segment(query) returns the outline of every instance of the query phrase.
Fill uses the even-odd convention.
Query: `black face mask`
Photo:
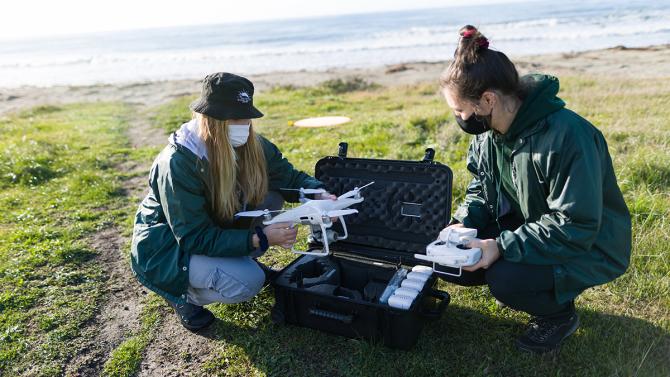
[[[491,129],[491,119],[493,116],[493,109],[491,109],[491,113],[488,115],[478,115],[473,112],[467,120],[463,120],[460,116],[456,116],[456,122],[461,129],[471,135],[479,135]]]
[[[490,130],[491,115],[486,116],[482,117],[478,116],[473,113],[467,120],[463,120],[460,116],[456,116],[456,122],[464,132],[474,135],[478,135]]]

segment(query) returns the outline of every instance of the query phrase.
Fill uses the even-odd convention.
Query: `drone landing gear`
[[[348,238],[348,231],[343,216],[339,216],[338,219],[342,225],[344,234],[341,236],[336,232],[330,228],[332,225],[330,218],[326,218],[326,224],[322,220],[318,225],[312,224],[310,228],[311,233],[310,237],[310,241],[321,242],[324,246],[322,250],[306,251],[302,251],[296,250],[293,246],[291,251],[296,254],[318,256],[326,256],[330,255],[329,243]]]

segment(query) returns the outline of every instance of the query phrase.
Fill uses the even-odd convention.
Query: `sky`
[[[123,0],[106,1],[85,0],[21,0],[4,2],[0,15],[0,40],[11,40],[61,35],[185,25],[225,23],[275,19],[298,18],[355,13],[455,6],[507,2],[520,0],[467,0],[467,2],[451,0],[245,0],[238,1],[224,0]]]

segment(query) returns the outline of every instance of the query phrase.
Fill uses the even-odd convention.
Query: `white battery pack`
[[[426,281],[430,279],[430,276],[422,273],[416,272],[410,272],[407,276],[406,278],[420,281],[421,281],[424,285]]]
[[[432,276],[433,272],[432,268],[427,266],[419,265],[417,265],[413,267],[411,271],[414,272],[415,272],[428,275],[428,276]]]
[[[419,293],[420,292],[414,289],[406,288],[401,287],[396,290],[394,294],[400,296],[408,297],[412,299],[412,300],[415,299],[418,295]]]
[[[405,309],[405,310],[410,308],[414,300],[410,298],[405,296],[401,296],[394,294],[394,295],[390,297],[388,301],[389,305],[389,306],[400,309]]]
[[[401,286],[401,287],[413,289],[419,291],[423,289],[425,282],[422,282],[418,280],[410,279],[406,279],[402,281]]]

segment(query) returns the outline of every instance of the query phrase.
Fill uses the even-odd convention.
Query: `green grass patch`
[[[265,292],[251,302],[237,305],[212,305],[221,321],[217,323],[219,352],[207,365],[206,374],[226,376],[281,375],[388,376],[419,375],[669,375],[670,367],[666,357],[670,354],[670,190],[670,79],[634,80],[569,77],[563,79],[561,95],[571,108],[588,119],[603,131],[609,144],[618,178],[633,218],[634,249],[630,268],[625,275],[611,283],[589,290],[580,296],[577,303],[583,324],[576,334],[567,341],[558,357],[539,357],[518,353],[512,341],[523,329],[528,316],[505,309],[498,309],[487,288],[464,288],[442,283],[441,287],[452,293],[453,302],[443,318],[427,326],[416,348],[409,352],[394,351],[377,344],[331,336],[313,330],[271,325],[269,316],[272,300],[270,292]],[[425,147],[435,148],[437,160],[449,165],[454,171],[454,204],[459,201],[470,178],[465,169],[465,156],[470,138],[461,132],[434,85],[423,84],[388,88],[368,87],[350,90],[330,90],[321,86],[308,88],[278,87],[256,95],[256,104],[267,116],[254,121],[255,127],[278,146],[297,167],[312,173],[314,164],[320,157],[336,154],[339,141],[348,141],[350,156],[416,160],[422,158]],[[304,129],[292,127],[293,122],[304,117],[342,115],[352,117],[352,122],[336,128]],[[193,97],[184,97],[156,109],[157,119],[191,119],[186,105]],[[295,257],[284,250],[273,250],[263,257],[264,262],[277,266],[287,265]],[[175,130],[179,123],[159,123],[165,130]],[[299,237],[307,236],[303,228]]]
[[[665,376],[670,374],[670,146],[670,79],[637,79],[562,77],[562,96],[571,108],[593,122],[606,135],[619,182],[631,212],[633,223],[633,255],[628,272],[614,282],[588,290],[576,301],[583,325],[565,344],[558,357],[539,357],[516,352],[512,340],[524,327],[527,315],[496,307],[487,287],[466,288],[440,283],[452,296],[452,303],[442,318],[427,324],[415,349],[408,351],[390,350],[379,344],[341,338],[309,329],[271,324],[272,291],[266,289],[252,301],[236,305],[210,305],[217,317],[211,341],[216,345],[202,370],[189,370],[195,374],[230,376],[321,375],[337,376],[472,375],[618,375]],[[92,232],[112,224],[123,224],[126,237],[130,235],[131,219],[137,203],[129,203],[120,182],[130,176],[115,168],[126,161],[149,164],[159,147],[130,149],[124,132],[131,109],[120,104],[81,104],[58,107],[44,106],[1,118],[0,198],[0,375],[60,375],[82,340],[81,328],[92,318],[102,298],[104,274],[94,260],[96,255],[83,241]],[[293,164],[311,173],[318,158],[336,153],[339,141],[348,141],[350,156],[419,160],[428,146],[436,149],[436,158],[454,170],[454,203],[459,202],[470,178],[464,167],[469,137],[461,132],[433,83],[385,88],[354,78],[304,88],[278,87],[257,94],[255,103],[267,116],[253,122],[259,131],[277,144]],[[151,294],[142,313],[140,331],[129,335],[107,358],[103,374],[110,376],[134,376],[164,314],[162,301]],[[196,96],[186,96],[163,104],[150,112],[150,120],[168,133],[192,117],[187,106]],[[291,125],[304,117],[340,115],[352,117],[352,122],[336,128],[302,129]],[[272,249],[261,260],[280,268],[296,257],[285,250]],[[187,364],[191,359],[188,352],[174,356]],[[307,230],[300,229],[301,247]],[[176,321],[172,313],[165,320]]]
[[[103,294],[104,271],[93,260],[97,254],[85,242],[86,237],[100,228],[126,221],[128,200],[121,194],[120,174],[111,167],[124,161],[130,153],[125,134],[127,107],[119,104],[81,104],[60,107],[42,106],[2,118],[0,124],[3,136],[0,145],[0,231],[0,375],[62,375],[67,362],[74,354],[81,340],[82,328],[92,318]]]

